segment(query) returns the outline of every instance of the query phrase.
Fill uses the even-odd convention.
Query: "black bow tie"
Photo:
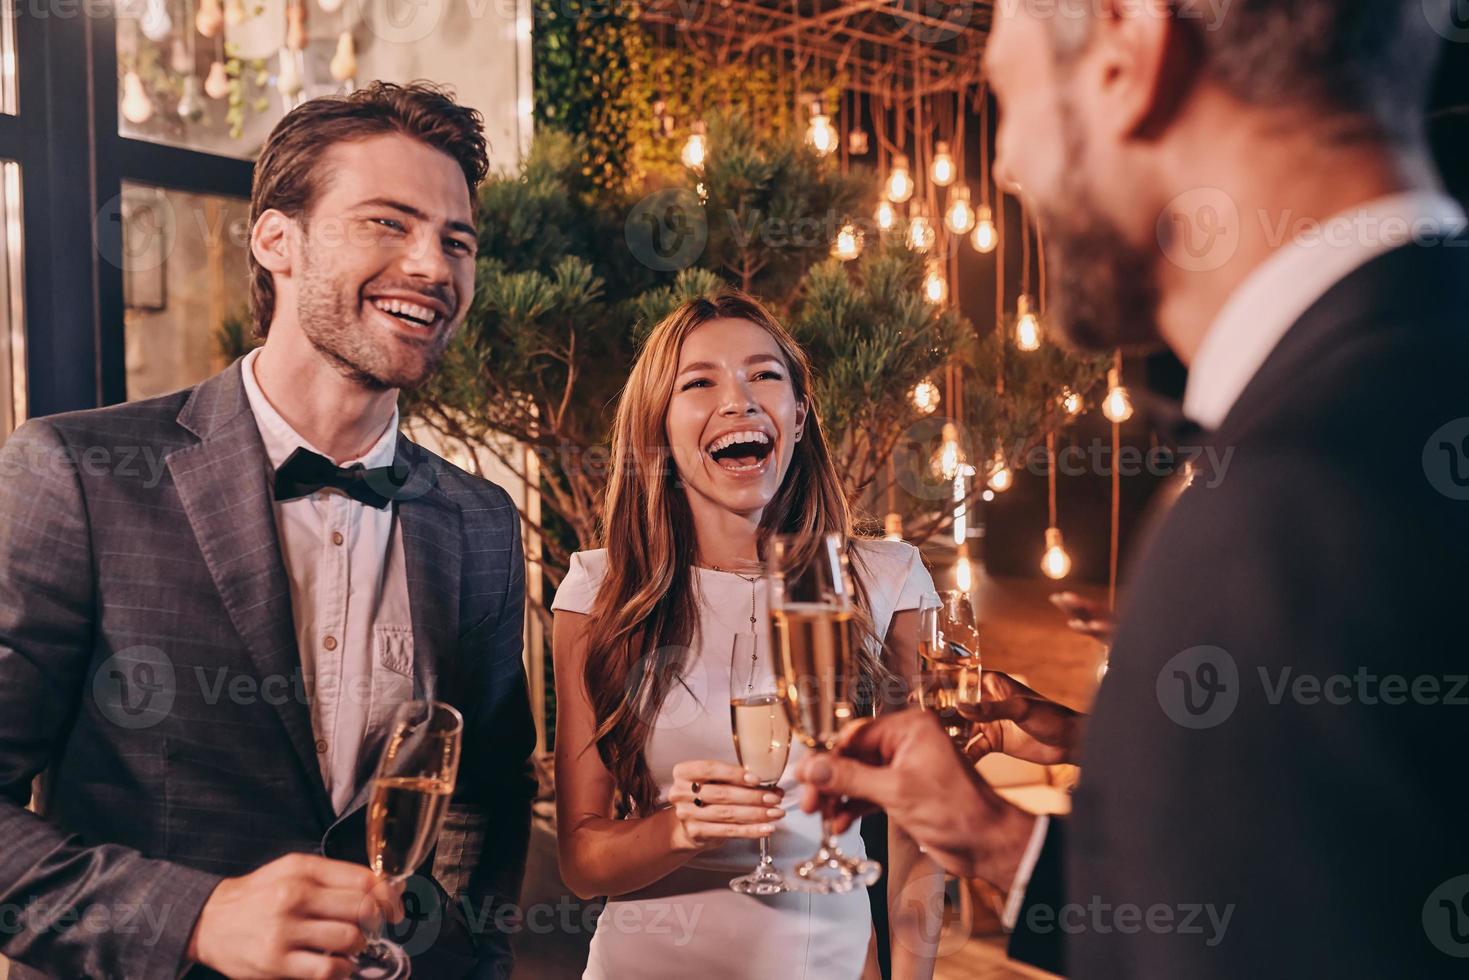
[[[361,503],[380,509],[387,507],[402,482],[392,465],[367,469],[360,463],[347,467],[339,467],[323,456],[302,447],[296,449],[275,472],[274,498],[283,501],[304,497],[326,487],[337,488]]]

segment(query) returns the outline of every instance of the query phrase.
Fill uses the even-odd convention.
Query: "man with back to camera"
[[[950,870],[1012,889],[1012,955],[1079,977],[1455,976],[1469,950],[1469,853],[1459,805],[1466,696],[1461,613],[1469,540],[1469,257],[1462,210],[1442,193],[1424,142],[1423,111],[1440,45],[1462,35],[1440,0],[1235,0],[1230,4],[1019,1],[999,7],[984,59],[1000,110],[997,171],[1018,184],[1041,216],[1055,269],[1051,322],[1091,349],[1166,343],[1190,369],[1183,408],[1229,468],[1199,475],[1157,521],[1135,560],[1106,675],[1078,758],[1079,718],[1000,677],[985,740],[1035,761],[1081,761],[1084,771],[1067,821],[1038,819],[1006,803],[957,755],[932,718],[910,712],[853,729],[840,757],[806,760],[807,807],[847,795],[879,805]]]
[[[0,951],[20,965],[63,977],[345,977],[375,917],[422,913],[427,931],[406,944],[426,977],[505,977],[511,966],[508,938],[490,927],[517,898],[528,838],[533,731],[522,661],[524,566],[516,507],[503,489],[457,469],[398,433],[397,395],[431,376],[469,309],[474,288],[476,188],[488,168],[480,116],[431,86],[375,83],[346,97],[312,100],[288,114],[272,132],[255,166],[250,247],[252,313],[265,344],[196,387],[156,399],[28,421],[0,451],[0,867],[0,904],[32,910],[0,938]],[[366,869],[364,802],[394,707],[418,696],[446,700],[464,715],[462,758],[441,857],[410,883],[411,902]],[[129,468],[85,465],[130,454],[163,461],[154,481]],[[37,814],[25,810],[34,775],[47,769]],[[90,909],[96,921],[128,919],[151,928],[85,928]],[[65,910],[79,912],[83,926],[65,927]]]

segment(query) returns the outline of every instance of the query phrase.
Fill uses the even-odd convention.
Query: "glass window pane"
[[[26,417],[26,399],[24,297],[22,252],[23,232],[21,209],[21,171],[18,163],[0,160],[0,442]]]
[[[274,86],[284,32],[283,0],[119,0],[117,14],[119,133],[124,136],[246,159],[252,158],[282,112],[282,97]]]
[[[453,88],[460,102],[482,111],[497,165],[512,165],[530,119],[529,16],[518,12],[526,1],[374,0],[369,3],[320,3],[315,0],[117,0],[119,130],[122,135],[242,159],[253,159],[286,107],[305,99],[345,91],[378,78],[399,83],[426,78]]]
[[[0,113],[15,115],[17,111],[16,80],[15,15],[16,4],[5,0],[0,5]]]
[[[124,182],[122,198],[122,228],[127,396],[131,400],[155,396],[197,383],[226,366],[251,334],[248,324],[248,200],[183,192]]]

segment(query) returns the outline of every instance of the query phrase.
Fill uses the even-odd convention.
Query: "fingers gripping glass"
[[[791,727],[780,696],[776,670],[769,648],[761,649],[754,634],[734,634],[730,670],[731,723],[736,751],[741,765],[759,779],[761,788],[773,788],[778,784],[786,766],[790,749]],[[776,868],[770,853],[769,837],[760,837],[760,860],[756,869],[729,882],[731,889],[744,894],[771,895],[787,890],[785,880]]]
[[[439,701],[408,701],[398,708],[375,773],[367,813],[368,863],[375,874],[384,881],[401,884],[421,866],[436,843],[456,783],[464,721],[456,709]],[[353,962],[357,980],[400,980],[411,975],[409,958],[400,946],[378,935],[370,935],[366,946]]]
[[[772,647],[779,664],[785,708],[793,730],[809,748],[819,752],[833,749],[839,728],[853,717],[852,700],[855,678],[854,595],[843,536],[832,534],[819,537],[778,536],[770,542],[767,566],[771,611]],[[860,884],[873,885],[882,870],[877,862],[847,856],[838,846],[830,813],[823,813],[821,845],[816,855],[796,867],[788,883],[792,889],[817,892],[846,892]]]

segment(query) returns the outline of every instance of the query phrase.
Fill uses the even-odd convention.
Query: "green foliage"
[[[580,173],[603,190],[620,191],[627,186],[633,171],[638,128],[648,128],[648,84],[642,68],[651,56],[650,42],[638,22],[639,6],[634,0],[531,0],[535,25],[533,71],[534,104],[537,124],[585,136],[587,150]]]
[[[758,134],[743,115],[713,115],[709,125],[707,161],[702,174],[685,176],[684,181],[705,188],[708,241],[701,263],[724,273],[734,284],[780,306],[791,302],[809,267],[828,257],[831,245],[843,223],[872,210],[876,203],[877,182],[867,170],[842,174],[832,160],[823,158],[793,136]]]
[[[215,329],[214,340],[216,350],[225,361],[231,363],[264,341],[255,335],[253,321],[247,309],[242,308],[226,316]]]

